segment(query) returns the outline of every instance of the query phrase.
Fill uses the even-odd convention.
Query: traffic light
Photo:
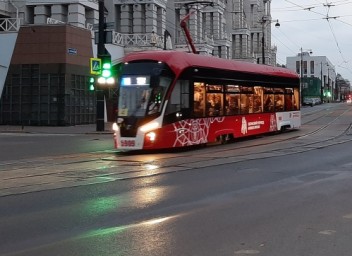
[[[94,77],[89,77],[89,91],[94,91],[95,89],[95,81]]]
[[[105,85],[112,85],[115,83],[115,79],[113,76],[111,60],[111,57],[109,56],[104,56],[104,58],[102,58],[102,67],[101,74],[98,79],[98,84]]]

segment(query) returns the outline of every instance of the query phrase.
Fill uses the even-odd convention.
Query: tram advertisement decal
[[[262,115],[241,116],[231,117],[217,117],[209,118],[191,119],[183,120],[173,124],[173,130],[174,138],[173,147],[195,145],[215,141],[216,137],[220,135],[232,134],[236,137],[248,136],[263,133],[275,131],[277,130],[277,124],[275,114],[270,114],[266,115],[260,114]],[[170,138],[164,138],[170,140]]]
[[[217,117],[213,118],[191,119],[180,121],[174,124],[174,130],[176,137],[175,141],[173,146],[184,146],[202,144],[208,142],[208,137],[211,125],[211,124],[216,123],[222,123],[225,119],[225,117]]]

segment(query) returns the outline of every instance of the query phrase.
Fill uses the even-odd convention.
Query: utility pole
[[[300,104],[302,107],[303,99],[303,50],[301,46],[300,53],[301,53],[300,58]]]
[[[262,22],[262,64],[265,64],[265,34],[264,36],[265,32],[265,22],[266,22],[264,18],[264,17],[263,15]]]
[[[304,61],[303,63],[303,58],[304,52],[303,54],[303,49],[301,46],[300,51],[300,105],[302,105],[304,98],[303,93],[302,93],[304,88],[303,83],[304,79],[302,78],[304,77],[303,72],[304,68],[303,67]],[[310,55],[311,54],[313,53],[311,49],[308,49]],[[307,68],[307,63],[305,66],[306,70]],[[309,54],[308,56],[310,56]]]
[[[321,103],[323,103],[323,99],[324,95],[323,92],[324,88],[323,81],[323,72],[322,67],[323,63],[321,61],[321,86],[320,84],[321,88]]]
[[[328,67],[327,72],[328,70],[327,79],[328,86],[329,98],[329,102],[331,102],[331,94],[330,85],[329,70],[330,70]]]
[[[99,16],[98,31],[98,47],[97,52],[98,58],[103,59],[106,53],[105,44],[105,25],[104,0],[99,0],[98,5]],[[97,97],[96,104],[96,131],[104,131],[105,129],[104,114],[105,110],[104,97],[104,91],[101,85],[97,84],[96,89],[96,99]]]

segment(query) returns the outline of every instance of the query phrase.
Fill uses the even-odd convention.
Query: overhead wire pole
[[[264,16],[263,15],[262,22],[262,64],[265,64],[265,39],[264,35],[265,31],[265,24],[266,20],[264,20]]]
[[[303,50],[304,50],[301,46],[300,51],[300,105],[302,105],[304,99],[303,92],[303,86],[304,88],[303,83],[304,78],[303,71],[303,63],[304,65],[303,58]],[[308,53],[311,54],[313,53],[311,49],[306,49],[310,52]],[[307,65],[306,68],[307,70]]]
[[[320,73],[321,77],[321,83],[320,88],[321,86],[321,92],[320,90],[321,96],[320,94],[321,98],[321,103],[323,103],[324,99],[324,91],[323,76],[323,70],[322,66],[323,68],[323,64],[321,61],[321,75]]]
[[[99,16],[98,31],[98,47],[97,52],[98,58],[103,59],[105,55],[106,52],[105,47],[105,25],[104,0],[99,0],[98,5]],[[105,131],[104,114],[105,110],[104,97],[104,93],[103,89],[99,83],[98,83],[96,87],[96,131]]]

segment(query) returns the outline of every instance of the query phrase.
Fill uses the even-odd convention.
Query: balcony
[[[0,19],[0,32],[18,32],[20,27],[20,19],[18,18],[2,18],[4,19]]]

